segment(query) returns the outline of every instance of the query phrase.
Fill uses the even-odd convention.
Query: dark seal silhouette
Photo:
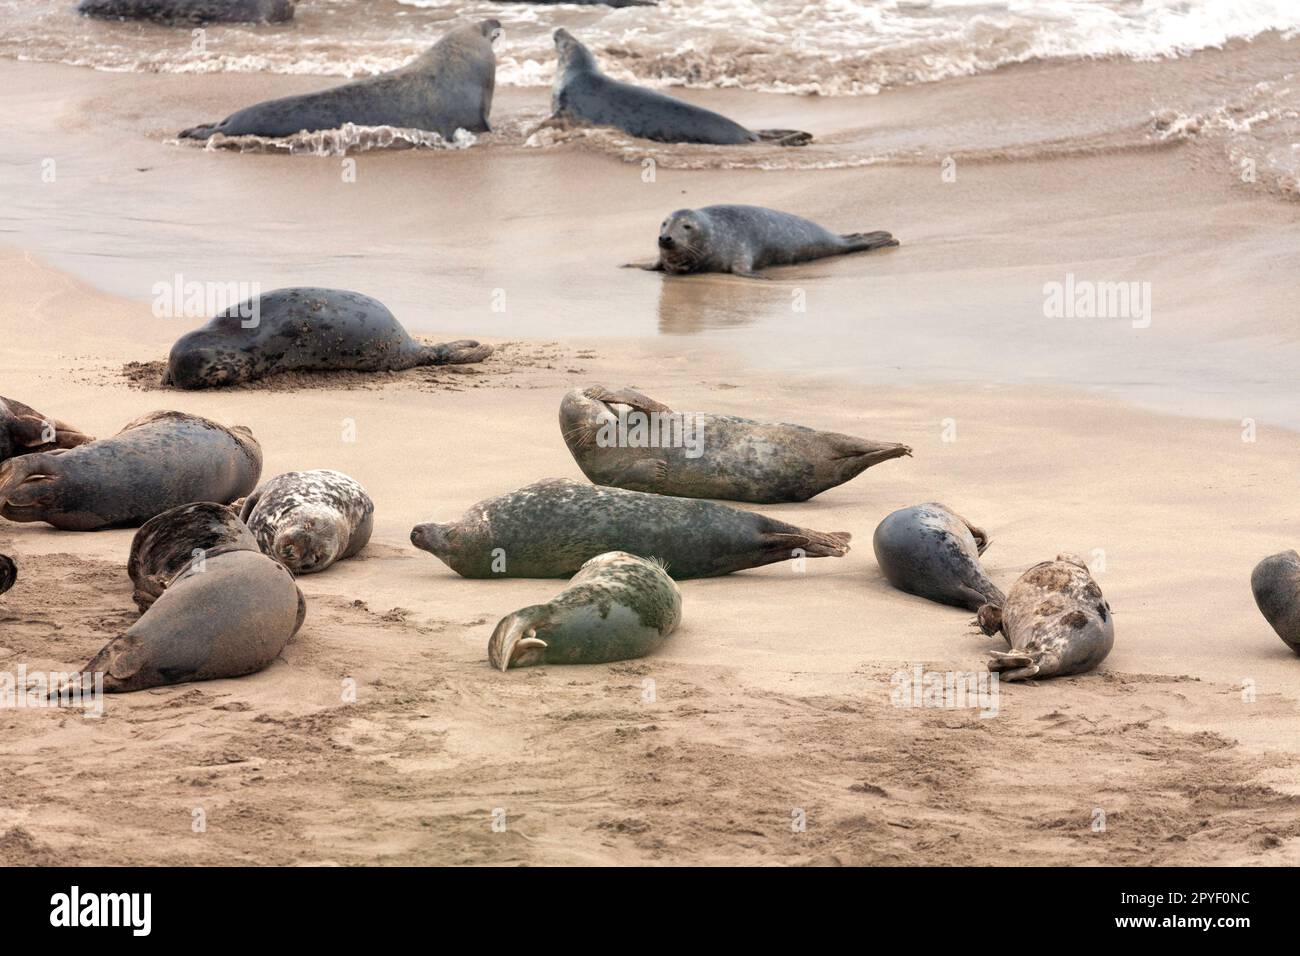
[[[175,25],[185,24],[282,22],[292,19],[294,12],[294,0],[81,0],[77,8],[77,13],[98,18],[144,20]]]

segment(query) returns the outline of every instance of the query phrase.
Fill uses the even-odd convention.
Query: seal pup
[[[849,551],[849,532],[824,533],[794,526],[759,514],[705,501],[593,486],[566,479],[549,479],[473,505],[458,522],[417,524],[410,537],[415,547],[431,552],[462,577],[570,577],[589,559],[609,551],[622,551],[642,557],[658,559],[675,579],[715,576],[800,557],[841,557]]]
[[[219,122],[195,126],[179,132],[179,137],[205,140],[214,135],[284,137],[298,133],[341,128],[345,124],[419,129],[437,133],[450,142],[459,128],[474,133],[490,132],[489,117],[494,92],[496,61],[492,45],[502,32],[499,20],[487,19],[453,28],[425,53],[396,70],[313,93],[296,95],[270,100],[241,109]]]
[[[1259,610],[1285,644],[1300,655],[1300,557],[1294,549],[1263,559],[1254,569],[1251,578],[1252,591]]]
[[[611,390],[595,385],[567,393],[560,404],[560,427],[567,446],[584,474],[596,484],[676,496],[762,503],[800,502],[850,480],[874,464],[911,454],[912,449],[904,444],[874,442],[790,424],[764,422],[733,416],[680,413],[632,389]]]
[[[19,522],[42,521],[62,530],[83,531],[138,525],[181,504],[202,501],[228,503],[249,493],[256,485],[263,464],[260,446],[245,426],[227,428],[202,417],[171,411],[157,411],[127,424],[117,435],[64,451],[20,456],[0,465],[0,516]]]
[[[246,301],[213,318],[205,325],[181,337],[172,347],[162,384],[185,389],[211,388],[243,383],[280,373],[309,370],[399,371],[421,366],[476,363],[490,355],[493,348],[469,339],[427,346],[414,341],[389,310],[374,298],[350,291],[305,287],[280,289]]]
[[[56,449],[69,449],[93,441],[92,437],[65,423],[50,418],[22,403],[11,399],[0,397],[0,464],[11,458],[32,453],[50,452]]]
[[[211,558],[234,550],[259,551],[258,542],[230,506],[209,502],[198,502],[174,508],[150,519],[134,535],[126,568],[134,586],[133,599],[141,612],[145,612],[177,577],[195,565],[201,565]]]
[[[602,663],[644,657],[658,648],[677,627],[681,618],[681,594],[676,584],[659,563],[616,550],[588,559],[562,592],[545,604],[529,606],[503,618],[496,626],[488,646],[489,662],[503,672],[510,668],[549,664]]]
[[[674,212],[662,222],[658,239],[659,259],[649,263],[629,263],[631,267],[680,275],[712,272],[729,273],[748,278],[757,278],[758,270],[772,266],[790,265],[828,257],[897,246],[900,242],[886,231],[843,234],[834,233],[811,221],[789,213],[751,205],[716,205],[695,209],[682,209]]]
[[[17,578],[17,567],[13,559],[6,555],[0,554],[0,594],[5,593],[13,587]]]
[[[291,20],[294,14],[294,0],[81,0],[76,11],[83,15],[101,18],[146,20],[167,24],[243,23],[280,22]]]
[[[977,624],[987,636],[1001,632],[1011,648],[1010,652],[992,651],[988,670],[1000,673],[1001,679],[1010,681],[1077,674],[1094,669],[1106,658],[1114,643],[1113,618],[1108,604],[1081,557],[1063,552],[1055,560],[1042,562],[1029,569],[1014,583],[1004,602],[990,603],[978,609]]]
[[[349,476],[334,470],[313,470],[279,475],[254,492],[243,504],[240,514],[263,552],[284,564],[295,576],[323,571],[337,561],[352,557],[366,545],[372,533],[374,505],[364,488]]]
[[[601,72],[593,54],[566,30],[560,27],[553,34],[558,60],[552,98],[552,116],[539,127],[575,125],[614,127],[639,138],[662,142],[734,145],[763,141],[786,146],[801,146],[812,140],[810,133],[791,130],[750,130],[719,114],[653,90],[611,79]]]
[[[991,542],[985,532],[940,503],[930,502],[893,512],[880,522],[873,536],[873,548],[879,565],[889,583],[897,589],[941,603],[977,610],[984,604],[1002,604],[1004,595],[984,574],[979,558]]]

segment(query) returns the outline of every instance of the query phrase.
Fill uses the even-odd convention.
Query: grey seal
[[[941,603],[977,610],[984,604],[1001,604],[1004,595],[984,574],[979,558],[991,542],[986,533],[944,505],[935,501],[894,511],[879,523],[873,537],[873,548],[879,565],[889,583],[900,590]]]
[[[94,439],[72,426],[51,418],[16,400],[0,397],[0,464],[11,458],[21,455],[53,451],[57,449],[70,449],[89,442]]]
[[[279,22],[291,20],[294,14],[294,0],[81,0],[76,11],[83,15],[101,18],[143,20],[169,24],[242,23]]]
[[[308,287],[274,290],[226,310],[202,327],[183,336],[172,346],[162,384],[185,389],[213,388],[248,382],[280,373],[313,370],[398,371],[423,366],[480,362],[492,353],[492,348],[468,339],[425,347],[412,339],[390,311],[377,300],[355,292]]]
[[[209,502],[197,502],[171,509],[151,519],[139,528],[132,541],[127,569],[134,586],[133,599],[141,612],[146,612],[171,583],[193,566],[202,566],[211,558],[234,550],[259,551],[258,542],[230,506]]]
[[[489,117],[494,91],[496,62],[492,44],[501,33],[500,21],[488,19],[453,28],[425,53],[399,69],[313,93],[278,98],[246,107],[218,122],[191,127],[178,134],[181,138],[207,139],[214,135],[284,137],[297,133],[340,128],[344,124],[413,128],[437,133],[450,142],[459,128],[472,132],[490,132]]]
[[[657,649],[677,627],[681,618],[681,594],[676,584],[659,563],[622,552],[609,552],[589,559],[560,594],[544,604],[529,606],[501,619],[490,638],[488,650],[490,665],[501,670],[544,664],[579,664],[602,663],[643,657]]]
[[[566,30],[561,28],[554,31],[558,62],[552,97],[552,115],[542,126],[586,125],[618,128],[636,137],[660,142],[735,145],[764,141],[789,146],[804,145],[813,138],[806,132],[790,130],[750,130],[722,115],[653,90],[611,79],[601,72],[593,54]]]
[[[365,547],[372,533],[374,504],[359,482],[340,472],[324,469],[281,474],[258,489],[243,504],[240,514],[264,553],[276,559],[296,575],[323,571],[337,561],[351,557]]]
[[[794,526],[759,514],[699,500],[598,487],[565,479],[549,479],[473,505],[459,522],[418,524],[410,534],[414,546],[432,553],[460,575],[470,578],[511,577],[570,577],[590,558],[611,551],[623,551],[645,558],[659,559],[675,579],[716,576],[800,557],[840,557],[848,552],[851,535],[845,532],[824,533]]]
[[[1063,552],[1053,561],[1044,561],[1030,568],[1014,583],[1001,606],[992,602],[980,608],[977,617],[979,628],[989,635],[1001,632],[1012,649],[1008,652],[993,651],[988,666],[990,671],[1000,673],[1000,679],[1011,681],[1042,677],[1066,676],[1093,670],[1106,658],[1114,643],[1113,616],[1106,600],[1081,557]]]
[[[262,463],[261,448],[245,426],[227,428],[202,417],[171,411],[154,412],[126,425],[117,435],[64,451],[20,456],[0,465],[0,516],[19,522],[43,521],[62,530],[84,531],[139,525],[172,508],[198,501],[226,503],[245,496],[256,486]]]
[[[1300,655],[1300,557],[1294,549],[1262,559],[1252,572],[1251,581],[1252,591],[1259,610],[1285,644]]]
[[[17,568],[16,564],[12,558],[6,555],[0,554],[0,594],[5,593],[13,587],[17,579]]]
[[[904,444],[875,442],[791,424],[763,422],[740,417],[677,412],[631,388],[612,390],[595,385],[567,392],[560,406],[560,427],[567,446],[584,474],[596,484],[668,495],[759,503],[801,502],[850,480],[876,463],[912,454]]]

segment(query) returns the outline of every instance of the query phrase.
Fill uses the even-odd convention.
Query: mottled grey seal
[[[181,138],[207,139],[214,135],[284,137],[297,133],[340,128],[344,124],[418,129],[437,133],[450,142],[459,128],[472,132],[490,132],[489,117],[494,90],[496,62],[492,44],[501,33],[500,21],[488,19],[453,28],[425,53],[399,69],[313,93],[295,95],[262,102],[237,111],[220,122],[192,127],[179,133]]]
[[[1256,603],[1264,617],[1287,646],[1300,655],[1300,557],[1294,549],[1263,559],[1254,569],[1251,578],[1251,586]]]
[[[0,463],[17,456],[72,448],[90,442],[93,438],[62,422],[48,417],[18,401],[0,397]]]
[[[934,601],[975,610],[988,603],[1001,604],[1004,595],[984,574],[978,559],[991,542],[985,532],[940,503],[930,502],[893,512],[880,522],[873,536],[873,546],[878,563],[887,580],[896,588]]]
[[[0,595],[11,589],[15,583],[17,578],[17,567],[15,562],[9,556],[0,554]]]
[[[294,0],[81,0],[77,8],[79,14],[101,18],[145,20],[169,24],[186,24],[260,22],[282,22],[292,19],[294,12]]]
[[[762,422],[739,417],[678,412],[630,388],[613,391],[598,385],[567,392],[560,406],[560,429],[571,453],[586,476],[596,484],[684,497],[721,499],[757,503],[801,502],[851,479],[876,463],[912,454],[908,445],[874,442],[790,424]]]
[[[1001,606],[990,602],[979,609],[976,620],[986,635],[1002,632],[1012,650],[1008,652],[992,651],[988,667],[1008,681],[1082,673],[1098,666],[1110,652],[1114,641],[1113,619],[1108,603],[1080,557],[1063,552],[1053,561],[1042,562],[1029,569],[1014,583]]]
[[[500,620],[491,637],[488,649],[490,665],[501,670],[544,664],[602,663],[643,657],[657,649],[678,626],[681,616],[681,594],[676,584],[659,563],[616,550],[588,559],[566,588],[547,603],[526,607]]]
[[[276,290],[240,304],[213,318],[204,326],[181,337],[171,349],[163,383],[184,389],[219,387],[251,381],[279,373],[307,370],[397,371],[422,366],[481,362],[493,349],[470,339],[428,346],[415,342],[387,308],[371,297],[348,291],[307,287]]]
[[[759,514],[699,500],[598,487],[565,479],[549,479],[473,505],[459,522],[418,524],[410,536],[415,546],[432,553],[463,577],[569,577],[589,559],[611,550],[660,560],[673,577],[679,579],[720,575],[800,557],[842,556],[849,551],[849,532],[823,533],[794,526]]]
[[[822,258],[900,245],[898,240],[886,231],[843,234],[834,233],[811,221],[795,215],[762,207],[746,205],[716,205],[695,209],[680,209],[662,222],[658,241],[659,257],[656,262],[630,265],[648,270],[677,274],[719,272],[754,278],[758,270],[772,266],[790,265]]]
[[[561,28],[554,31],[558,61],[552,96],[552,115],[542,126],[584,125],[614,127],[640,138],[662,142],[734,145],[763,141],[790,146],[804,145],[813,138],[806,132],[790,130],[750,130],[722,115],[653,90],[611,79],[601,72],[593,54],[566,30]]]
[[[0,465],[0,516],[19,522],[43,521],[63,530],[86,531],[137,525],[181,504],[203,501],[228,503],[247,494],[255,487],[261,471],[261,448],[245,426],[225,427],[204,418],[173,411],[154,412],[126,425],[117,435],[64,451],[21,456]]]
[[[258,542],[230,506],[209,502],[198,502],[171,509],[147,521],[136,533],[132,542],[127,569],[134,586],[133,598],[141,612],[145,612],[177,577],[195,565],[202,565],[217,555],[237,550],[259,551]]]
[[[244,503],[240,514],[263,552],[279,561],[296,575],[323,571],[335,562],[355,555],[366,545],[372,533],[374,504],[360,484],[345,474],[331,470],[313,470],[279,475],[254,492]]]

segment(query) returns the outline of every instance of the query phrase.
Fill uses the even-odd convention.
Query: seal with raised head
[[[1010,681],[1072,675],[1095,669],[1106,657],[1114,644],[1113,619],[1110,608],[1082,558],[1065,552],[1052,561],[1044,561],[1030,568],[1014,583],[1003,602],[986,604],[978,610],[977,623],[987,636],[1001,632],[1011,648],[1010,652],[992,651],[988,670],[1000,673],[1000,679]]]
[[[268,293],[235,306],[177,340],[171,349],[163,384],[185,389],[221,387],[248,382],[276,374],[306,370],[399,371],[421,366],[482,362],[493,349],[470,339],[427,346],[414,341],[390,311],[377,300],[355,292],[317,288],[286,288]]]
[[[365,547],[372,533],[374,504],[359,482],[340,472],[322,469],[282,474],[263,485],[244,502],[240,514],[263,552],[279,561],[296,575],[323,571],[337,561],[351,557]]]
[[[1263,559],[1254,569],[1251,578],[1252,591],[1259,610],[1285,644],[1300,655],[1300,557],[1294,549]]]
[[[659,563],[616,550],[589,559],[561,593],[545,604],[529,606],[505,617],[496,626],[488,646],[490,665],[501,670],[545,664],[592,664],[639,658],[654,652],[680,624],[681,594],[676,584]]]
[[[386,126],[435,132],[450,142],[460,128],[472,133],[490,132],[489,117],[494,91],[496,62],[492,44],[501,34],[501,23],[494,18],[453,28],[425,53],[396,70],[317,92],[272,99],[237,111],[220,122],[195,126],[179,133],[182,138],[207,139],[218,133],[228,136],[254,135],[266,137],[285,137],[301,132],[337,129],[348,123],[363,126]]]
[[[142,613],[146,611],[175,579],[195,565],[201,566],[218,555],[237,550],[259,551],[258,542],[230,506],[209,502],[197,502],[171,509],[149,520],[136,532],[131,545],[127,569],[134,586],[133,599]]]
[[[5,593],[13,587],[17,579],[17,567],[13,559],[6,555],[0,554],[0,594]]]
[[[804,145],[813,138],[806,132],[790,130],[750,130],[722,115],[653,90],[612,79],[602,73],[592,53],[566,30],[560,27],[553,32],[558,61],[552,96],[552,115],[542,126],[586,125],[617,128],[636,137],[660,142],[735,145],[762,141],[789,146]]]
[[[414,545],[433,554],[465,578],[513,577],[550,578],[572,576],[587,560],[611,550],[659,560],[674,579],[715,576],[801,557],[841,557],[849,551],[849,532],[824,533],[794,526],[763,515],[705,501],[593,486],[566,479],[549,479],[473,505],[459,522],[417,524],[410,537]]]
[[[22,403],[11,399],[0,397],[0,463],[17,456],[73,448],[92,441],[92,437],[65,423],[50,418]]]
[[[979,558],[991,542],[985,532],[940,503],[930,502],[893,512],[880,522],[873,536],[873,548],[880,568],[891,585],[900,590],[941,603],[977,610],[984,604],[1001,604],[1004,594],[984,574]]]
[[[76,11],[83,15],[101,18],[143,20],[169,24],[242,23],[281,22],[292,19],[294,12],[294,0],[81,0]]]
[[[201,417],[173,411],[157,411],[128,424],[117,435],[64,451],[20,456],[0,465],[0,516],[19,522],[42,521],[62,530],[85,531],[138,525],[170,509],[201,500],[227,504],[248,494],[256,485],[263,464],[260,446],[245,426],[226,427]]]
[[[678,412],[630,388],[612,390],[596,385],[567,392],[560,406],[560,426],[566,444],[583,473],[596,484],[684,497],[721,499],[757,503],[801,502],[851,479],[876,463],[912,454],[904,444],[875,442],[791,424],[762,422],[740,417]]]

